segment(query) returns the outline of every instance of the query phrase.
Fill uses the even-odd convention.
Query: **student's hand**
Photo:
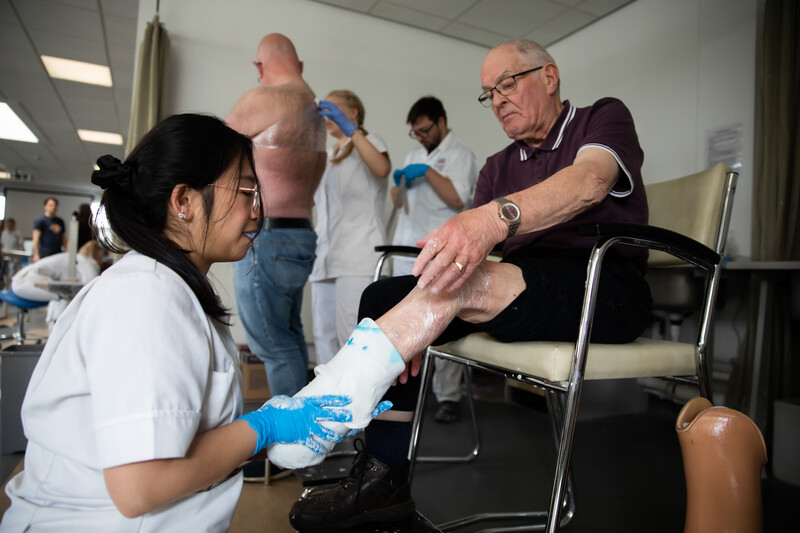
[[[348,409],[339,408],[351,403],[351,399],[345,396],[326,395],[322,396],[301,397],[275,396],[269,400],[258,410],[243,415],[240,419],[246,421],[257,434],[256,453],[273,443],[298,443],[304,445],[321,456],[327,451],[316,439],[332,442],[338,442],[343,438],[339,434],[321,425],[321,421],[347,422],[352,420],[352,412]]]
[[[357,128],[357,125],[353,124],[336,105],[329,101],[323,100],[320,101],[318,106],[320,115],[333,121],[346,136],[351,137]]]
[[[395,171],[393,176],[395,185],[399,186],[403,175],[405,175],[406,182],[406,186],[411,187],[413,181],[425,175],[430,167],[424,164],[410,164],[404,168]]]

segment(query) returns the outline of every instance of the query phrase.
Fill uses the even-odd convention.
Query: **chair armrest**
[[[695,240],[667,229],[642,224],[622,223],[595,223],[593,224],[584,224],[579,227],[579,233],[584,236],[596,236],[604,240],[615,238],[623,238],[622,244],[628,244],[663,251],[672,255],[699,265],[714,265],[719,263],[721,258],[719,254],[710,248]]]
[[[378,245],[380,246],[375,246],[374,250],[377,252],[393,254],[417,255],[421,252],[421,248],[417,247],[408,246],[390,245]]]

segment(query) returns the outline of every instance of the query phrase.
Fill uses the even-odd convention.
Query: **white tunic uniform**
[[[408,213],[401,209],[393,239],[393,245],[416,246],[417,241],[439,227],[459,212],[446,205],[426,179],[416,179],[407,191]],[[466,209],[470,207],[478,174],[478,169],[475,156],[468,148],[450,132],[430,154],[422,147],[409,153],[404,162],[404,167],[411,164],[426,164],[451,181]],[[394,257],[394,275],[409,275],[415,259]]]
[[[336,164],[329,162],[333,156],[332,148],[328,154],[328,163],[320,184],[315,193],[314,198],[317,214],[316,232],[318,236],[315,261],[310,280],[319,281],[350,275],[372,275],[378,256],[374,251],[375,246],[385,244],[386,237],[385,218],[385,205],[387,193],[387,179],[374,177],[354,147],[348,157]],[[387,148],[382,139],[373,133],[366,137],[380,153],[387,153]]]
[[[190,495],[133,520],[122,516],[111,501],[102,476],[105,468],[142,461],[184,457],[196,434],[232,422],[242,412],[241,377],[236,360],[236,347],[227,327],[206,316],[191,290],[176,273],[152,259],[132,251],[78,293],[56,325],[30,381],[21,414],[28,442],[24,471],[8,482],[7,492],[12,502],[0,525],[0,531],[108,532],[227,531],[241,491],[241,473],[208,490]]]

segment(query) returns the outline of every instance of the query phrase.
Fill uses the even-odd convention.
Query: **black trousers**
[[[574,341],[577,337],[587,271],[587,260],[583,253],[577,256],[555,254],[543,257],[511,256],[504,261],[520,267],[527,287],[506,309],[489,322],[474,324],[456,318],[435,341],[434,345],[446,343],[480,330],[503,342],[540,340],[561,341]],[[652,305],[649,287],[640,269],[630,260],[606,259],[602,268],[591,338],[592,343],[627,343],[638,337],[649,324]],[[403,299],[416,285],[417,279],[411,275],[381,280],[370,285],[362,295],[359,312],[359,319],[366,317],[377,319]],[[404,385],[397,384],[389,389],[383,399],[392,401],[396,411],[411,411],[415,409],[420,382],[418,375]]]

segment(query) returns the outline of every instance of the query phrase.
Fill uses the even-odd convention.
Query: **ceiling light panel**
[[[49,74],[52,78],[61,79],[83,83],[108,87],[112,87],[112,80],[109,67],[101,65],[43,55],[42,54],[41,58]]]
[[[87,142],[117,145],[123,145],[123,139],[121,135],[117,133],[103,132],[99,131],[79,129],[77,132],[80,139]]]
[[[0,138],[11,140],[33,143],[40,142],[36,136],[11,108],[8,104],[0,102]]]

